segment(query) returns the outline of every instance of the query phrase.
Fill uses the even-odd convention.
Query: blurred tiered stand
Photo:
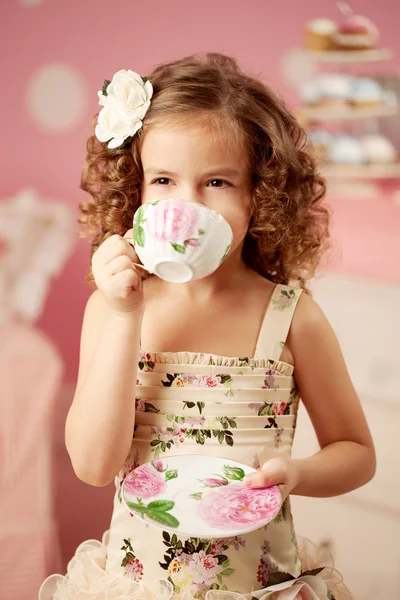
[[[349,5],[344,2],[338,2],[338,23],[327,19],[316,19],[307,23],[305,29],[304,53],[307,59],[318,65],[321,70],[299,87],[300,104],[294,109],[294,114],[306,130],[331,192],[342,192],[348,194],[375,196],[379,195],[383,186],[390,190],[393,200],[400,203],[400,128],[399,111],[400,77],[397,73],[374,72],[372,68],[393,58],[391,50],[380,46],[380,35],[378,29],[367,17],[354,15]]]

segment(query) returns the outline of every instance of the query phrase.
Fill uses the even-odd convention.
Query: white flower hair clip
[[[108,149],[116,149],[128,144],[136,133],[142,126],[142,121],[148,110],[153,93],[153,87],[151,81],[130,70],[121,70],[114,74],[112,81],[105,79],[103,87],[98,93],[99,103],[102,107],[98,117],[98,123],[95,129],[95,135],[100,142],[107,142]]]

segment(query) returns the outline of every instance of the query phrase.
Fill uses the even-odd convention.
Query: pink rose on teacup
[[[155,469],[151,465],[145,464],[129,474],[125,481],[124,486],[125,492],[130,495],[143,498],[150,498],[164,492],[165,488],[165,478]]]
[[[195,248],[199,246],[199,243],[197,239],[192,238],[190,239],[186,239],[185,241],[185,245],[186,247]]]
[[[279,512],[281,505],[281,496],[277,487],[273,486],[269,488],[250,488],[246,487],[241,484],[232,484],[227,487],[220,488],[218,491],[213,491],[204,495],[199,503],[199,507],[202,518],[209,524],[214,527],[222,529],[242,529],[244,524],[255,528],[262,525],[276,517]]]
[[[195,206],[189,202],[177,202],[173,200],[159,202],[154,208],[153,218],[149,222],[148,226],[151,233],[160,241],[177,242],[183,242],[187,239],[190,246],[192,238],[199,233],[197,225],[199,217]]]

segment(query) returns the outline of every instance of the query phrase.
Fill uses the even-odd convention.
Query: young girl
[[[305,134],[277,97],[262,83],[242,73],[234,60],[215,53],[158,66],[147,81],[131,71],[120,71],[99,93],[101,108],[95,135],[89,139],[82,188],[91,194],[91,200],[82,206],[82,221],[93,233],[91,278],[98,287],[87,303],[83,324],[78,384],[66,425],[66,443],[77,477],[91,485],[104,486],[116,478],[116,492],[110,529],[102,542],[84,542],[71,562],[66,577],[52,576],[42,585],[40,600],[99,599],[184,596],[201,600],[214,594],[233,592],[264,598],[351,598],[338,573],[330,569],[304,574],[307,569],[331,566],[322,555],[323,564],[309,564],[310,543],[305,543],[309,562],[302,562],[293,527],[288,494],[325,497],[346,493],[370,481],[375,471],[375,456],[370,434],[335,336],[327,320],[306,289],[306,282],[315,272],[328,237],[328,212],[321,202],[325,190],[306,145]],[[161,470],[168,464],[168,456],[179,454],[211,454],[259,468],[244,483],[257,488],[278,484],[285,500],[279,516],[269,525],[246,535],[211,541],[170,535],[133,517],[121,500],[120,486],[129,471],[152,459]],[[233,244],[226,262],[209,277],[185,284],[170,284],[152,275],[142,282],[142,271],[134,265],[139,261],[130,243],[133,214],[140,204],[171,197],[197,202],[219,212],[233,228]],[[300,396],[315,427],[321,450],[307,459],[293,460],[291,450]],[[191,389],[196,402],[186,402]],[[229,429],[223,428],[223,419],[229,419]]]

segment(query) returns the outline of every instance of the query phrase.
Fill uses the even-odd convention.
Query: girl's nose
[[[183,200],[200,204],[204,204],[204,200],[198,190],[191,188],[189,189],[181,190],[179,194],[178,192],[177,198]]]

